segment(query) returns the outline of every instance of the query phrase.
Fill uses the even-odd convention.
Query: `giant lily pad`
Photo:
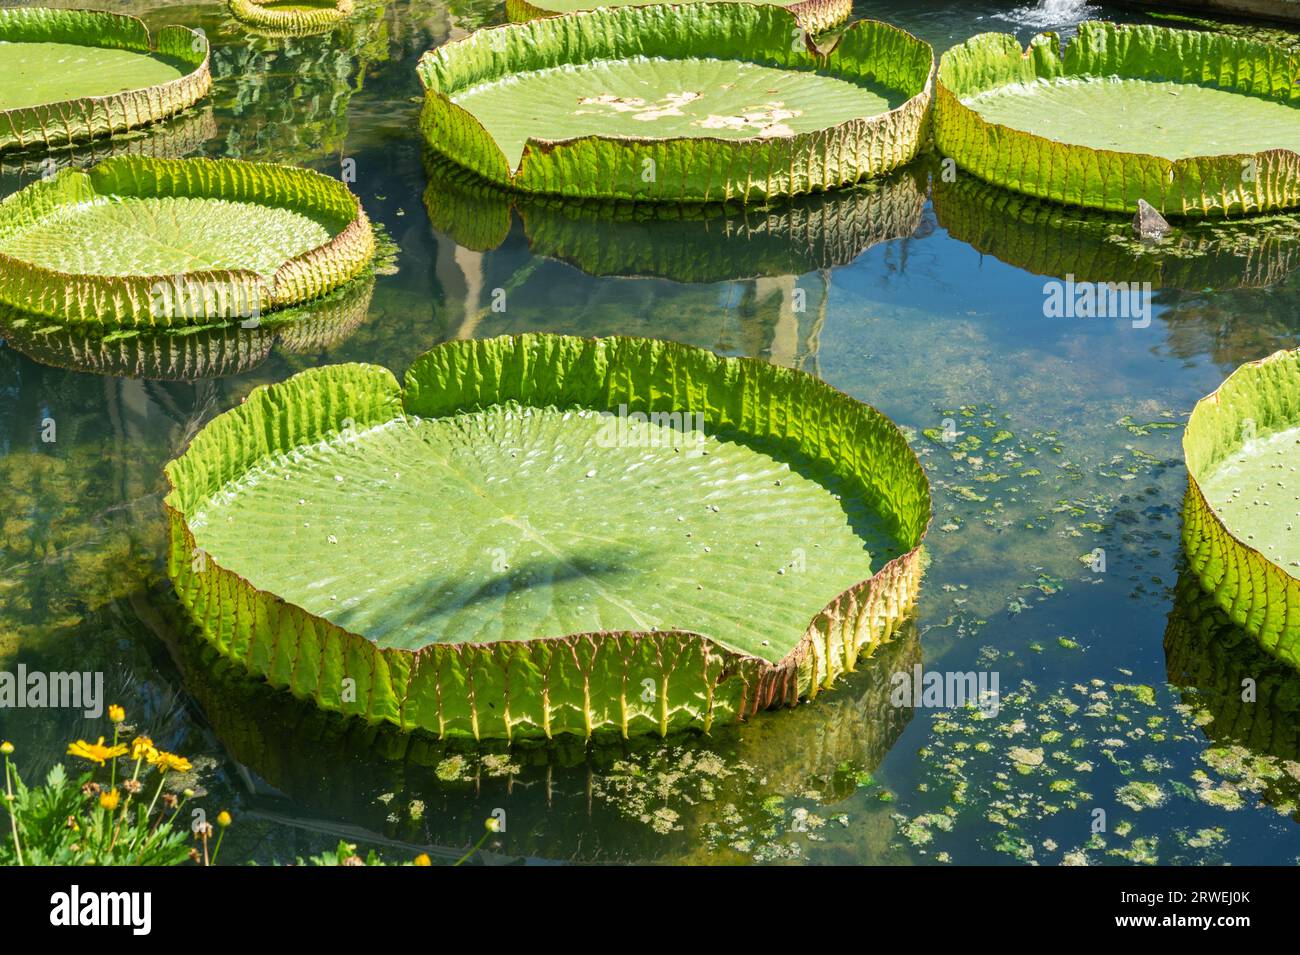
[[[932,196],[936,220],[951,236],[1002,262],[1041,275],[1093,283],[1150,283],[1152,287],[1191,290],[1268,287],[1280,282],[1300,266],[1300,214],[1284,213],[1254,216],[1245,220],[1184,220],[1159,242],[1135,238],[1129,217],[1116,213],[1068,207],[1007,190],[968,176],[959,176],[953,181],[934,178]]]
[[[25,148],[67,145],[140,127],[176,114],[205,97],[211,86],[208,43],[202,34],[174,25],[159,30],[155,42],[143,22],[134,17],[95,11],[21,8],[0,10],[0,152]]]
[[[332,347],[347,338],[366,319],[375,284],[374,276],[363,275],[317,300],[277,311],[255,321],[172,328],[136,328],[107,331],[93,326],[60,324],[7,306],[0,306],[0,335],[8,345],[40,364],[88,373],[153,380],[192,381],[241,374],[264,362],[276,347],[287,353],[315,352]]]
[[[322,295],[359,274],[375,253],[375,235],[357,199],[342,183],[314,172],[292,167],[223,160],[118,157],[83,172],[69,169],[29,186],[0,203],[0,302],[65,322],[125,327],[195,325],[253,317]]]
[[[228,0],[228,7],[232,16],[244,23],[275,35],[288,36],[309,35],[329,31],[352,14],[354,7],[353,0],[266,0],[262,3],[255,0]]]
[[[1211,395],[1199,401],[1191,416],[1183,440],[1189,479],[1184,511],[1183,539],[1191,569],[1235,624],[1251,632],[1267,651],[1294,666],[1300,666],[1300,351],[1289,351],[1240,367]]]
[[[919,149],[929,102],[933,60],[929,45],[896,28],[873,20],[854,23],[827,54],[804,37],[793,13],[775,6],[731,2],[608,8],[483,30],[424,54],[417,69],[426,91],[420,123],[429,146],[494,183],[529,192],[648,201],[745,201],[828,189],[885,173],[911,159]]]
[[[852,667],[862,649],[888,636],[915,599],[920,573],[920,546],[931,515],[928,482],[902,434],[887,418],[809,376],[760,361],[720,358],[700,349],[652,340],[525,336],[443,344],[417,360],[401,387],[388,370],[364,364],[320,367],[251,393],[242,405],[211,422],[168,467],[171,550],[168,567],[182,601],[209,642],[251,671],[331,709],[451,737],[515,739],[555,735],[638,734],[717,725],[814,695]]]
[[[920,225],[925,202],[923,171],[910,166],[885,178],[847,188],[756,206],[583,201],[511,192],[494,186],[447,161],[431,160],[425,164],[430,182],[423,198],[433,226],[464,247],[480,252],[495,249],[506,240],[517,212],[534,254],[564,261],[592,275],[665,278],[682,282],[713,282],[798,274],[848,264],[873,245],[912,235]]]
[[[1039,34],[1024,52],[1012,35],[983,34],[945,52],[940,64],[935,116],[935,145],[964,171],[1010,189],[1068,204],[1132,212],[1141,198],[1168,215],[1204,216],[1283,209],[1300,205],[1300,57],[1276,46],[1222,34],[1087,22],[1063,51],[1055,33]]]
[[[607,7],[645,4],[647,0],[612,0],[606,3],[595,0],[506,0],[506,11],[510,21],[521,22],[537,18],[590,10],[602,6]],[[785,7],[797,16],[804,28],[811,33],[819,33],[841,24],[850,17],[852,10],[852,0],[775,0],[775,4]]]

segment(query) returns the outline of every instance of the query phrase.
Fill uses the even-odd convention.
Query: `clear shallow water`
[[[224,859],[284,860],[348,838],[405,858],[432,845],[455,857],[496,808],[508,819],[494,859],[937,863],[1178,861],[1293,863],[1300,852],[1295,783],[1284,762],[1298,757],[1296,680],[1267,661],[1180,576],[1181,428],[1192,405],[1239,363],[1300,343],[1300,278],[1285,226],[1257,226],[1207,260],[1172,254],[1158,263],[1116,241],[1121,229],[952,188],[928,202],[909,178],[776,214],[622,223],[522,209],[522,220],[484,197],[459,206],[440,185],[426,212],[427,173],[414,132],[419,90],[413,67],[421,51],[500,15],[488,4],[395,3],[367,10],[334,38],[247,41],[217,5],[130,4],[150,22],[201,25],[215,42],[213,105],[172,130],[167,149],[297,163],[337,175],[351,158],[365,209],[401,247],[397,274],[379,277],[364,320],[333,334],[255,350],[226,377],[167,383],[61,370],[0,347],[0,668],[104,670],[107,696],[160,744],[195,758],[207,805],[235,812]],[[400,370],[438,341],[527,330],[658,336],[807,369],[911,427],[935,488],[935,518],[918,616],[847,683],[812,703],[709,737],[586,751],[581,745],[467,754],[324,715],[231,673],[180,632],[162,575],[161,467],[202,424],[256,387],[312,365],[364,359]],[[997,673],[1004,704],[996,718],[891,704],[891,673],[926,670]],[[1153,279],[1150,320],[1046,317],[1045,283],[1094,270],[1093,279]],[[993,3],[866,4],[856,11],[908,27],[941,49],[974,33],[1011,27]],[[28,777],[60,758],[68,738],[104,732],[67,711],[0,711],[0,736],[13,739]],[[4,160],[0,189],[5,195],[40,173],[39,166]],[[1255,704],[1238,699],[1245,675],[1260,686]],[[1092,830],[1095,808],[1108,813],[1100,845]],[[41,441],[44,419],[56,421],[56,441]],[[505,290],[506,312],[491,310],[496,289]]]

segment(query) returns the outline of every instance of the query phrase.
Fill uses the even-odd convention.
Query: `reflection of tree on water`
[[[425,205],[438,236],[434,270],[443,294],[447,338],[471,338],[538,329],[584,335],[627,334],[669,338],[719,350],[757,356],[813,373],[830,293],[829,269],[851,262],[872,246],[908,237],[920,227],[926,197],[919,170],[907,169],[883,181],[758,208],[584,203],[504,193],[427,154]]]
[[[263,37],[231,24],[214,42],[212,65],[215,102],[226,117],[223,156],[302,164],[343,155],[349,132],[349,108],[378,64],[415,59],[421,52],[464,33],[468,26],[491,17],[490,8],[479,2],[460,3],[462,10],[431,0],[379,3],[360,0],[352,16],[329,32],[308,36]],[[418,90],[413,73],[391,68],[380,79],[400,81],[402,87],[383,91],[387,108]]]
[[[1261,358],[1280,348],[1293,348],[1300,344],[1300,270],[1275,286],[1263,289],[1243,289],[1220,292],[1208,291],[1184,293],[1163,299],[1164,308],[1159,317],[1164,324],[1168,350],[1176,357],[1191,361],[1206,356],[1227,371],[1247,362]],[[1300,237],[1300,224],[1295,235]]]
[[[1217,759],[1236,761],[1242,757],[1229,749],[1236,743],[1251,750],[1246,760],[1254,765],[1256,756],[1275,757],[1281,764],[1251,766],[1271,803],[1300,803],[1300,674],[1266,654],[1248,632],[1234,625],[1192,574],[1185,571],[1180,576],[1164,639],[1168,682],[1183,689],[1183,702],[1213,718],[1200,725],[1207,738],[1219,746]]]
[[[741,296],[736,308],[736,342],[719,343],[725,350],[763,357],[775,363],[820,375],[818,352],[830,291],[829,269],[817,272],[817,285],[791,275],[756,279],[740,286]]]
[[[938,221],[953,237],[1005,263],[1053,279],[1071,276],[1079,283],[1150,283],[1172,354],[1189,360],[1207,354],[1227,368],[1261,357],[1300,338],[1300,322],[1295,304],[1300,284],[1300,216],[1284,213],[1226,221],[1178,221],[1171,235],[1155,243],[1135,239],[1127,216],[1073,209],[1031,199],[962,175],[948,183],[937,172],[933,179],[933,202]]]
[[[910,622],[830,692],[796,709],[765,713],[743,725],[716,730],[713,734],[587,744],[575,738],[511,748],[490,744],[468,751],[429,736],[337,717],[250,678],[186,629],[171,600],[156,594],[141,610],[168,643],[184,681],[251,790],[240,813],[316,831],[384,840],[410,856],[431,844],[452,848],[477,841],[484,819],[501,808],[508,828],[498,847],[513,856],[577,858],[594,861],[668,860],[701,851],[701,843],[713,840],[714,858],[743,859],[730,844],[743,839],[755,848],[802,838],[801,824],[819,805],[843,801],[881,761],[912,715],[890,703],[891,674],[921,660],[918,630]],[[800,797],[811,809],[799,810],[793,800]]]
[[[463,339],[520,333],[537,329],[539,312],[546,311],[545,330],[563,334],[594,335],[627,334],[670,339],[723,352],[750,355],[816,374],[819,334],[824,323],[829,293],[828,273],[805,277],[790,275],[735,281],[719,286],[656,288],[656,281],[620,279],[592,282],[591,295],[581,304],[573,300],[580,295],[566,276],[565,302],[558,302],[547,290],[559,287],[552,277],[556,264],[533,259],[509,276],[503,285],[492,285],[493,256],[447,242],[438,243],[435,271],[447,303],[448,338]]]
[[[353,95],[362,88],[368,64],[385,60],[388,53],[387,21],[374,8],[362,10],[334,31],[316,36],[280,38],[249,36],[234,45],[217,40],[212,53],[213,96],[221,112],[233,118],[226,124],[223,157],[301,163],[342,154],[348,133],[347,107]]]

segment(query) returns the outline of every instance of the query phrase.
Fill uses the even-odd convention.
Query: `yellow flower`
[[[122,706],[116,705],[110,705],[108,708],[108,716],[111,723],[119,724],[125,721],[125,712]]]
[[[232,823],[232,818],[229,812],[222,810],[217,816],[217,824],[222,828],[229,827]]]
[[[0,744],[0,755],[8,756],[14,753],[14,746],[10,741],[5,741]]]
[[[70,755],[94,762],[101,766],[105,765],[106,761],[128,753],[126,745],[104,746],[104,737],[100,736],[96,744],[87,743],[83,740],[79,740],[69,745],[67,752]]]
[[[170,771],[174,771],[183,773],[192,770],[192,765],[185,757],[163,751],[155,751],[149,758],[150,764],[155,766],[161,774]]]
[[[495,817],[490,817],[485,820],[484,826],[486,830],[491,833],[499,832],[500,828],[500,821]]]
[[[414,866],[431,866],[431,860],[428,854],[421,853],[413,861]]]
[[[140,736],[134,739],[131,744],[130,754],[131,758],[138,761],[142,759],[152,762],[157,752],[150,737]]]
[[[115,789],[101,794],[99,801],[101,807],[111,812],[115,811],[118,807],[120,799],[120,794],[118,790]]]

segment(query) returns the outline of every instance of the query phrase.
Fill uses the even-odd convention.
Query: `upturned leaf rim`
[[[848,20],[852,14],[852,0],[796,0],[781,5],[795,14],[803,28],[812,34],[818,34],[838,26]],[[505,0],[505,10],[510,21],[516,23],[544,17],[563,16],[575,11],[557,10],[547,5],[547,0]],[[599,0],[591,0],[590,10],[601,6]],[[640,5],[651,5],[655,0],[645,0]],[[736,2],[751,2],[751,0],[736,0]]]
[[[314,171],[288,165],[227,159],[116,156],[83,170],[68,168],[0,200],[0,237],[34,224],[53,210],[108,195],[170,196],[251,202],[328,215],[340,225],[326,242],[282,262],[269,281],[247,269],[216,269],[168,275],[75,274],[49,268],[0,252],[0,302],[65,323],[134,328],[198,325],[243,319],[255,304],[258,316],[319,297],[357,276],[373,258],[377,246],[373,230],[358,198],[342,182]]]
[[[928,126],[934,64],[932,47],[900,28],[875,20],[856,20],[823,51],[786,7],[740,2],[698,3],[601,8],[482,29],[422,54],[416,70],[425,91],[419,124],[427,145],[487,180],[512,189],[571,197],[660,202],[743,202],[825,190],[885,174],[911,160],[920,151]],[[543,66],[628,56],[738,58],[779,68],[813,69],[843,79],[871,81],[908,96],[897,108],[814,131],[765,137],[637,137],[593,134],[553,140],[530,136],[515,169],[476,115],[451,101],[457,91],[483,81]],[[641,176],[647,160],[654,162],[655,176],[648,182]]]

